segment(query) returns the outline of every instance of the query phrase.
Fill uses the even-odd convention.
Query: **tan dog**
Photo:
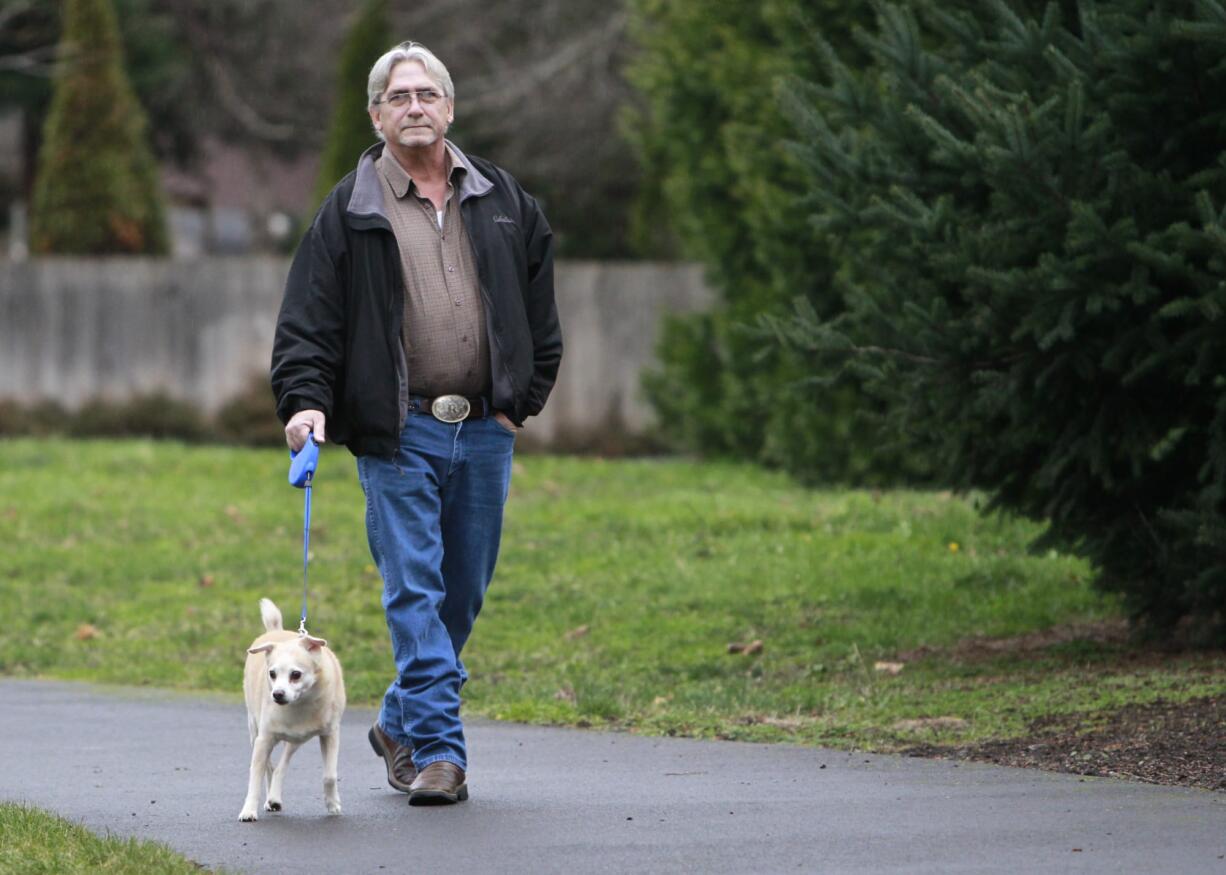
[[[324,763],[323,778],[325,804],[330,815],[341,814],[337,780],[340,724],[346,702],[341,666],[325,640],[284,630],[280,611],[269,599],[260,599],[261,614],[266,631],[252,643],[245,663],[244,686],[250,735],[253,747],[246,798],[238,820],[256,822],[258,798],[262,787],[267,787],[265,811],[280,811],[284,775],[292,754],[305,742],[318,735]],[[274,770],[271,761],[272,749],[281,741],[286,746]]]

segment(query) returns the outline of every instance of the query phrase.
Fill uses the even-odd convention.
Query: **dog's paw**
[[[238,818],[239,822],[251,822],[258,821],[258,814],[254,808],[249,809],[245,808],[240,814]]]
[[[271,812],[280,812],[282,809],[282,804],[280,800],[269,799],[265,802],[264,807],[265,810]]]
[[[342,815],[342,807],[339,801],[334,802],[326,802],[328,815]]]

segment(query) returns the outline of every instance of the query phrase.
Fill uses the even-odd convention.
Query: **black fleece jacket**
[[[399,250],[383,207],[383,197],[374,162],[383,149],[381,142],[363,154],[355,171],[344,178],[326,198],[293,258],[278,318],[273,346],[271,379],[282,423],[304,408],[324,411],[328,437],[347,446],[354,455],[394,455],[407,412],[408,373],[401,340],[404,287]],[[519,424],[542,409],[555,380],[563,349],[553,287],[552,232],[536,201],[508,173],[489,162],[457,152],[466,173],[458,193],[462,218],[474,249],[490,347],[492,406]]]

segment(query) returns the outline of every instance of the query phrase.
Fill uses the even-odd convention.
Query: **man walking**
[[[309,434],[343,443],[357,457],[370,549],[384,581],[383,598],[396,670],[368,738],[386,765],[389,785],[409,794],[410,804],[447,804],[467,799],[467,755],[460,713],[460,692],[467,676],[460,656],[494,572],[516,432],[526,418],[541,411],[555,379],[563,350],[553,291],[552,233],[536,202],[508,173],[487,161],[466,155],[444,138],[455,112],[454,87],[446,67],[425,47],[406,41],[377,60],[368,79],[369,113],[379,140],[326,198],[293,259],[277,324],[272,360],[272,382],[289,447],[300,450]]]

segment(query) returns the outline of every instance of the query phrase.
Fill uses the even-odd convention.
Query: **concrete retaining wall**
[[[189,259],[55,259],[0,263],[0,397],[28,402],[51,398],[73,408],[95,398],[122,399],[159,390],[214,411],[267,371],[273,330],[289,261],[278,257]],[[635,438],[650,426],[650,413],[639,392],[639,374],[654,362],[654,346],[662,314],[706,308],[712,299],[697,266],[653,263],[560,262],[555,283],[566,348],[557,386],[543,415],[531,421],[524,437],[541,446],[600,446],[611,436]]]

